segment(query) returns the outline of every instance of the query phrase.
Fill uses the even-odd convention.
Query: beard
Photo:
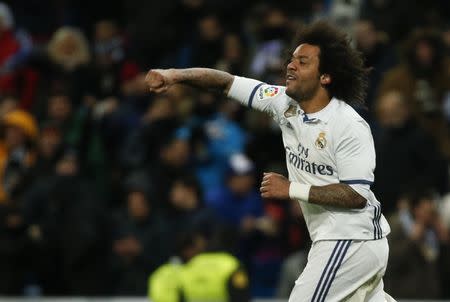
[[[292,89],[286,89],[286,95],[287,95],[293,99],[298,102],[302,102],[307,101],[311,99],[316,95],[319,88],[319,85],[315,85],[314,87],[308,88],[304,87],[300,87],[298,84],[296,88],[292,87]]]

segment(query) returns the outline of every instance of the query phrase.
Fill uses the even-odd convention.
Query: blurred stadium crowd
[[[43,295],[133,296],[146,294],[148,276],[175,253],[178,234],[188,230],[198,230],[238,257],[248,272],[253,297],[286,297],[304,262],[310,241],[297,203],[261,200],[257,187],[264,171],[285,172],[284,152],[279,131],[269,117],[247,110],[217,94],[176,86],[164,95],[149,95],[143,81],[148,68],[188,67],[197,66],[217,68],[234,74],[257,78],[268,83],[283,85],[285,61],[291,38],[300,24],[324,18],[346,30],[372,70],[366,108],[358,109],[371,125],[377,149],[376,181],[373,188],[392,226],[390,264],[385,282],[388,292],[396,298],[450,298],[450,204],[449,185],[450,136],[450,2],[443,0],[327,0],[283,1],[155,0],[99,1],[15,0],[0,3],[0,295],[36,296]]]

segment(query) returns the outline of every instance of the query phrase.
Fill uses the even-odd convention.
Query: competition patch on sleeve
[[[280,91],[279,87],[273,86],[268,86],[264,85],[259,88],[258,96],[260,100],[273,97],[277,95]]]

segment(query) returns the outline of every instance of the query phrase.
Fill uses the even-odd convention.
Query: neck
[[[320,89],[313,97],[307,100],[300,101],[299,104],[301,108],[306,114],[318,112],[328,105],[331,100],[331,98],[328,93],[324,89]]]

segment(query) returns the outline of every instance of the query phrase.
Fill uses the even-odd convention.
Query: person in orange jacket
[[[20,189],[20,185],[23,181],[27,171],[31,168],[35,160],[35,154],[34,147],[38,134],[38,127],[36,122],[32,115],[25,111],[19,110],[13,110],[3,116],[1,122],[2,136],[0,139],[0,204],[5,204],[9,202],[12,196]]]

